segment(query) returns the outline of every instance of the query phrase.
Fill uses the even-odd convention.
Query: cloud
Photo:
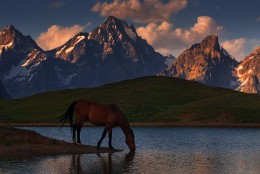
[[[244,58],[252,52],[256,47],[260,45],[260,40],[252,39],[242,38],[239,38],[231,40],[226,40],[222,42],[221,43],[222,47],[226,49],[229,53],[239,61],[243,60],[243,58]]]
[[[49,27],[47,31],[40,34],[36,39],[37,44],[43,49],[46,50],[50,50],[62,45],[63,44],[74,36],[78,33],[84,30],[86,26],[76,25],[69,27],[64,27],[57,25],[51,25],[53,26]]]
[[[52,8],[60,8],[66,5],[64,4],[66,3],[60,2],[53,2],[49,4],[49,7]]]
[[[154,23],[150,23],[146,26],[137,28],[137,32],[142,38],[146,39],[148,43],[152,45],[157,51],[163,54],[170,54],[174,53],[175,55],[179,54],[190,46],[195,43],[201,42],[205,37],[209,35],[214,34],[218,35],[223,31],[223,27],[217,24],[211,17],[205,16],[201,16],[197,18],[197,22],[191,27],[187,29],[181,28],[174,28],[173,24],[166,21],[159,24]]]
[[[100,15],[104,17],[110,16],[114,16],[123,19],[130,19],[134,21],[135,22],[147,23],[154,22],[160,22],[169,20],[169,19],[172,14],[177,12],[183,9],[187,6],[187,0],[170,0],[166,3],[164,3],[160,0],[142,0],[144,1],[138,0],[113,0],[111,3],[105,2],[102,3],[98,2],[92,7],[91,11],[94,12],[100,12]]]
[[[260,16],[258,17],[257,17],[256,21],[259,22],[260,22]]]
[[[244,38],[237,38],[239,39],[229,40],[223,41],[221,44],[223,48],[224,48],[234,57],[238,59],[236,60],[241,60],[246,56],[244,52],[244,48],[246,43],[246,39]]]

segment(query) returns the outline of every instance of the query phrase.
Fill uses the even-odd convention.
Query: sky
[[[8,25],[12,25],[25,35],[30,35],[37,43],[41,47],[45,50],[50,50],[63,44],[79,32],[90,32],[96,27],[100,25],[107,17],[111,15],[124,20],[135,26],[138,34],[143,38],[159,52],[164,55],[168,54],[172,54],[177,57],[182,52],[193,44],[201,42],[206,36],[213,34],[218,35],[221,46],[225,48],[229,53],[239,61],[252,52],[256,47],[260,45],[260,0],[158,0],[111,0],[107,1],[81,0],[24,0],[20,1],[14,0],[0,0],[1,5],[0,16],[0,29]]]

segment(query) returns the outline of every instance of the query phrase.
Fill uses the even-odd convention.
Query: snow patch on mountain
[[[236,89],[236,90],[240,91],[244,91],[245,84],[246,86],[249,80],[249,76],[248,78],[245,79],[247,80],[241,81],[241,79],[238,80],[242,82]]]
[[[239,70],[243,69],[243,66],[241,64],[237,69],[236,67],[237,75],[239,78],[243,76],[244,75],[240,74]]]
[[[79,36],[78,35],[77,40],[74,45],[78,44],[79,42],[85,39],[85,36]]]
[[[70,47],[65,50],[66,55],[67,54],[71,52],[75,47],[78,43],[85,39],[85,36],[77,36],[77,37],[74,42]],[[57,51],[55,55],[56,55],[56,57],[60,55],[68,45],[64,45],[59,51]]]
[[[73,47],[70,47],[65,50],[66,54],[67,54],[72,51],[75,47],[76,46],[71,46]]]
[[[250,56],[249,59],[252,59],[256,56]]]
[[[70,84],[71,79],[77,75],[76,73],[71,75],[70,75],[66,78],[64,79],[63,84],[66,85]]]
[[[35,49],[34,51],[37,51],[34,53],[31,52],[28,56],[29,57],[33,55],[33,57],[28,59],[29,60],[25,60],[27,61],[20,66],[24,67],[28,65],[32,62],[33,62],[33,61],[40,52],[41,51],[39,51]]]
[[[4,30],[0,30],[0,36],[6,33],[5,32]]]
[[[2,51],[3,48],[8,49],[14,45],[14,42],[13,41],[5,45],[0,45],[0,53],[1,55]]]
[[[41,61],[35,64],[28,69],[24,66],[21,65],[21,64],[17,66],[13,66],[10,71],[9,74],[4,76],[4,79],[7,80],[11,79],[15,77],[21,77],[23,78],[18,78],[17,81],[25,80],[25,78],[31,77],[30,79],[32,78],[31,75],[32,75],[31,72],[37,68],[42,60]]]
[[[65,44],[60,50],[56,52],[56,56],[60,55],[65,48],[66,46]]]

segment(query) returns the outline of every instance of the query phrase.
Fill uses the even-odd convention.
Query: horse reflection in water
[[[75,142],[76,136],[77,131],[77,143],[81,143],[80,136],[81,129],[85,120],[93,124],[105,127],[102,135],[100,139],[97,144],[97,148],[100,148],[102,141],[106,135],[107,132],[109,132],[109,148],[114,149],[112,145],[112,129],[117,126],[121,127],[125,135],[126,139],[125,141],[129,148],[131,152],[134,152],[136,148],[135,143],[133,130],[131,129],[129,124],[123,112],[114,104],[104,105],[106,104],[101,104],[85,100],[81,100],[79,101],[75,101],[71,103],[67,110],[67,112],[62,115],[61,120],[64,124],[68,119],[73,132],[73,142]],[[73,124],[73,116],[75,110],[76,120]]]
[[[130,152],[127,154],[125,154],[125,158],[123,159],[118,158],[118,156],[113,158],[113,153],[103,154],[97,154],[97,159],[93,161],[92,162],[92,163],[87,165],[86,163],[90,163],[88,157],[84,158],[84,155],[80,154],[74,154],[72,155],[71,168],[69,169],[70,173],[103,173],[110,174],[115,173],[130,172],[129,170],[132,166],[135,154],[134,152]]]

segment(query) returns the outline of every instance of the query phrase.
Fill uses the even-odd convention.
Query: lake
[[[0,161],[0,173],[14,174],[23,173],[48,174],[85,173],[162,173],[199,173],[218,173],[223,174],[228,173],[243,174],[247,173],[254,174],[260,174],[260,129],[222,128],[180,128],[138,127],[133,129],[135,134],[137,149],[135,153],[129,153],[128,146],[124,143],[125,138],[120,128],[113,129],[113,146],[118,149],[122,149],[123,151],[110,154],[93,154],[71,155],[66,155],[32,158],[34,159],[18,160]],[[23,127],[23,129],[33,130],[41,134],[46,136],[71,142],[71,135],[70,128],[46,127]],[[104,128],[96,127],[83,127],[81,136],[83,144],[95,145],[101,136]],[[103,141],[101,146],[108,146],[108,138],[106,137]]]

